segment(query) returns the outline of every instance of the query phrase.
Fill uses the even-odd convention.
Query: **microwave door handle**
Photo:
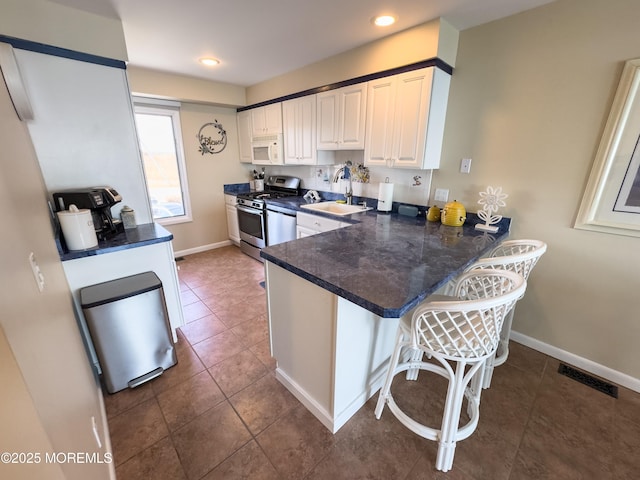
[[[275,146],[272,142],[269,147],[269,153],[268,158],[269,156],[269,163],[272,164],[274,163],[274,155],[275,155],[277,151],[276,148],[276,144]]]

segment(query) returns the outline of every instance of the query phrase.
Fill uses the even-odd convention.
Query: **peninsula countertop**
[[[470,213],[463,227],[452,227],[426,221],[424,214],[414,217],[401,216],[396,213],[379,213],[373,209],[366,212],[333,218],[354,224],[347,227],[264,248],[260,255],[266,260],[382,317],[399,318],[459,274],[467,267],[508,236],[510,219],[503,219],[500,230],[494,234],[475,230],[478,217]],[[300,202],[291,200],[280,203],[290,209],[300,211]]]

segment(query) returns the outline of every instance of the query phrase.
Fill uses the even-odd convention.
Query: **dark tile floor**
[[[386,409],[380,421],[374,418],[375,396],[333,436],[274,378],[275,361],[270,357],[264,291],[258,284],[264,278],[263,266],[232,246],[189,256],[178,263],[186,325],[181,330],[177,347],[179,362],[160,377],[133,390],[105,396],[118,480],[237,479],[371,479],[392,480],[447,479],[451,480],[592,479],[640,479],[640,395],[622,388],[618,400],[556,373],[560,362],[513,342],[508,362],[496,370],[491,388],[483,393],[479,427],[471,437],[457,444],[453,470],[445,474],[434,470],[436,444],[407,431]],[[409,412],[435,419],[440,415],[445,386],[443,380],[423,372],[417,382],[394,382],[395,399]]]

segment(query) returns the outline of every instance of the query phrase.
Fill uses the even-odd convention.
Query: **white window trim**
[[[153,114],[162,114],[171,116],[174,130],[174,135],[177,161],[180,180],[180,185],[183,196],[184,215],[166,218],[153,219],[153,221],[162,225],[170,225],[191,222],[193,221],[188,183],[186,164],[183,145],[180,117],[179,113],[181,104],[179,102],[163,100],[145,97],[134,97],[133,98],[134,113]],[[141,156],[142,166],[145,178],[145,188],[147,192],[147,197],[149,194],[148,185],[146,185],[146,173],[141,151]]]

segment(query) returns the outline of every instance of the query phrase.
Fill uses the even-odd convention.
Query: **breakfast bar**
[[[393,349],[398,322],[404,316],[410,316],[414,308],[429,295],[437,291],[508,235],[509,219],[504,219],[497,234],[489,234],[475,229],[476,218],[472,214],[463,227],[452,227],[426,221],[424,216],[412,217],[370,211],[351,215],[350,226],[266,248],[261,251],[265,264],[268,311],[272,354],[277,361],[276,376],[333,434],[380,388],[388,359]]]

